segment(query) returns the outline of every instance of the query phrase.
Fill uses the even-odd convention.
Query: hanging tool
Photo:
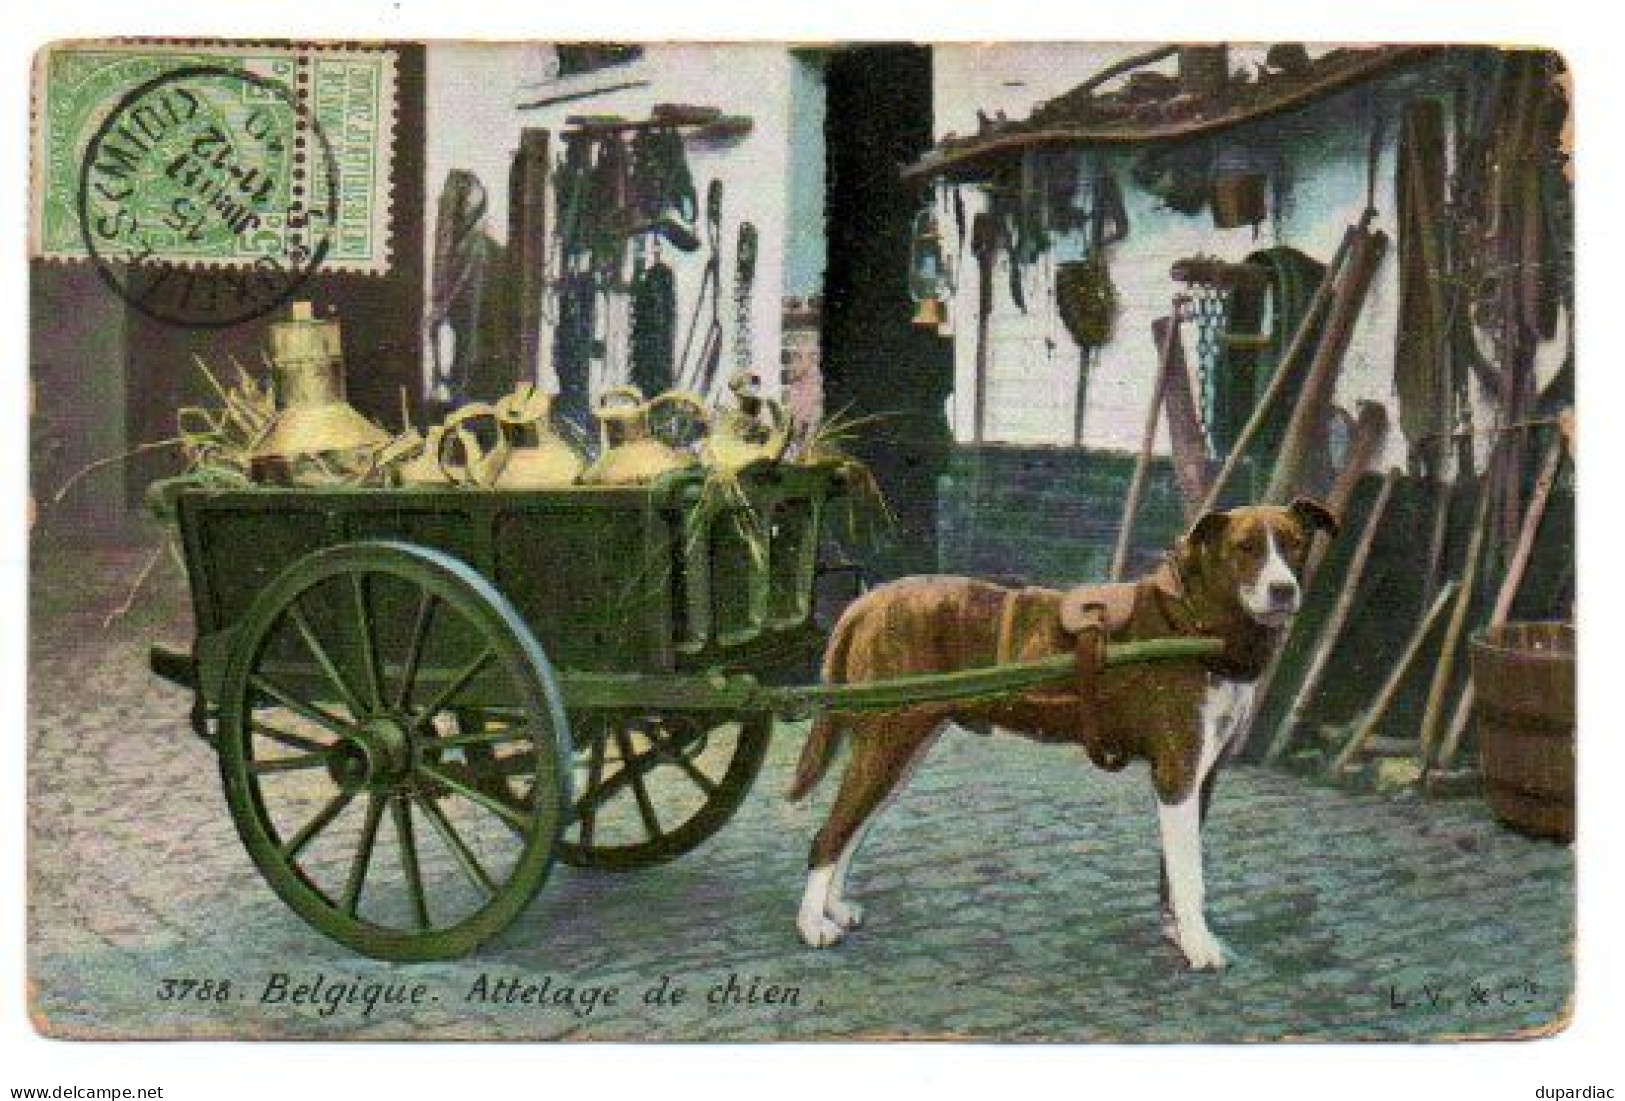
[[[658,238],[650,234],[637,245],[639,256],[634,272],[629,299],[631,322],[629,357],[630,381],[645,393],[658,394],[676,386],[675,362],[677,317],[675,277],[670,266],[662,260]]]
[[[432,363],[430,400],[448,406],[461,402],[470,374],[481,355],[482,316],[485,305],[485,284],[492,252],[484,228],[488,197],[483,186],[471,172],[456,168],[449,172],[438,203],[430,295],[426,320]]]
[[[712,179],[707,190],[705,232],[709,253],[685,337],[679,372],[682,389],[708,396],[715,380],[722,350],[723,330],[720,318],[720,294],[721,232],[723,185],[719,179]],[[694,344],[702,316],[708,305],[710,313],[709,323],[699,345]]]
[[[735,331],[733,356],[735,371],[749,373],[754,367],[751,303],[759,249],[758,230],[752,222],[747,221],[740,224],[737,235],[734,280]]]

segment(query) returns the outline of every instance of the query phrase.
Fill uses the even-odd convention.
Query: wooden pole
[[[976,259],[978,275],[973,419],[973,439],[978,445],[985,439],[989,362],[989,338],[990,320],[993,307],[993,280],[998,241],[996,224],[990,214],[978,213],[972,222],[971,247]]]
[[[1159,354],[1157,375],[1142,434],[1142,441],[1124,503],[1124,509],[1110,565],[1109,576],[1110,581],[1120,580],[1126,567],[1133,529],[1153,449],[1157,425],[1161,414],[1168,382],[1172,348],[1179,341],[1180,311],[1183,299],[1176,296]]]
[[[1494,497],[1493,460],[1487,467],[1479,493],[1472,532],[1466,552],[1459,589],[1437,661],[1424,708],[1418,737],[1418,762],[1425,772],[1431,759],[1455,662],[1456,653],[1476,587],[1491,517],[1491,502]]]
[[[1344,578],[1343,587],[1321,631],[1315,652],[1300,682],[1298,690],[1283,716],[1264,758],[1268,763],[1278,760],[1289,747],[1294,733],[1315,696],[1357,597],[1361,581],[1399,473],[1398,469],[1390,469],[1385,475]]]
[[[1337,249],[1266,389],[1237,438],[1221,469],[1210,484],[1207,495],[1198,511],[1199,515],[1213,510],[1256,437],[1298,370],[1299,361],[1310,351],[1311,336],[1316,332],[1355,241],[1368,225],[1374,212],[1367,211],[1356,226],[1349,227]]]
[[[546,129],[523,128],[519,148],[514,155],[510,171],[509,232],[510,280],[517,296],[517,323],[519,327],[515,344],[519,361],[516,382],[529,381],[548,383],[551,372],[549,334],[544,332],[544,299],[548,287],[547,254],[547,205],[550,157],[550,134]]]
[[[1565,452],[1565,442],[1562,434],[1555,434],[1547,451],[1522,523],[1517,543],[1488,621],[1490,628],[1502,626],[1510,614],[1511,606],[1522,583],[1551,493],[1555,486]],[[1474,690],[1470,680],[1462,691],[1446,735],[1435,760],[1435,767],[1448,767],[1455,755],[1468,723],[1474,700]]]
[[[1167,344],[1169,357],[1163,372],[1164,382],[1163,407],[1166,414],[1176,484],[1181,497],[1187,523],[1193,522],[1199,514],[1194,511],[1205,497],[1207,473],[1207,448],[1183,352],[1183,343],[1177,339],[1168,344],[1166,328],[1175,323],[1166,317],[1153,322],[1152,328],[1159,350]]]
[[[1459,583],[1453,580],[1445,585],[1426,614],[1418,623],[1404,651],[1358,727],[1328,768],[1328,772],[1334,775],[1343,771],[1372,738],[1397,694],[1410,667],[1415,661],[1427,637],[1457,589]]]
[[[1388,242],[1386,234],[1380,231],[1359,234],[1338,284],[1313,361],[1309,367],[1282,441],[1265,499],[1272,502],[1284,502],[1296,492],[1308,469],[1311,444],[1322,433],[1326,409],[1361,309]]]
[[[1371,467],[1377,451],[1385,439],[1388,425],[1386,408],[1379,402],[1361,402],[1347,464],[1334,485],[1326,503],[1340,522],[1346,522],[1351,504],[1360,479]],[[1254,704],[1244,721],[1244,726],[1231,741],[1235,754],[1244,752],[1253,734],[1253,722],[1270,694],[1287,646],[1276,647],[1254,688]],[[1330,540],[1317,538],[1308,556],[1300,578],[1301,591],[1307,597],[1330,546]]]

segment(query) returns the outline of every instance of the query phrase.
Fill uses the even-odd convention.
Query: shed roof
[[[1443,52],[1438,46],[1339,47],[1290,70],[1260,69],[1253,77],[1228,81],[1221,95],[1197,97],[1180,93],[1173,79],[1130,81],[1119,91],[1100,93],[1094,89],[1102,82],[1099,75],[1062,95],[1038,105],[1025,121],[984,120],[980,133],[963,138],[951,134],[902,171],[906,180],[943,175],[970,175],[1006,155],[1041,146],[1110,146],[1182,141],[1219,132],[1300,106],[1403,66],[1414,65]]]

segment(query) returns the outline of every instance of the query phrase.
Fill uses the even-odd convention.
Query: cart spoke
[[[321,743],[305,736],[282,730],[258,720],[253,720],[251,725],[254,730],[264,736],[283,745],[296,749],[304,750],[310,753],[326,753],[336,748],[334,745]]]
[[[359,720],[366,714],[366,710],[320,641],[298,603],[294,602],[288,605],[286,612],[288,619],[293,623],[309,651],[320,666],[354,719]]]
[[[649,766],[639,764],[653,755],[649,754],[634,757],[630,734],[624,729],[617,729],[616,736],[622,759],[622,770],[632,769],[630,778],[639,814],[650,839],[662,837],[663,833],[644,779]]]
[[[281,847],[280,854],[286,860],[292,862],[315,837],[338,817],[354,798],[354,791],[341,791],[336,795],[290,840]]]
[[[434,740],[432,744],[437,748],[444,749],[473,746],[489,746],[505,744],[526,739],[532,734],[528,723],[515,726],[507,726],[492,730],[488,729],[470,731]]]
[[[344,912],[354,918],[357,913],[361,894],[370,865],[384,809],[384,800],[374,793],[369,796],[366,819],[361,834],[361,839],[348,875],[341,903]]]
[[[336,716],[311,704],[298,699],[285,689],[271,681],[262,674],[253,674],[250,679],[252,687],[277,701],[281,705],[314,723],[324,727],[341,738],[349,735],[352,726]]]
[[[355,605],[363,668],[370,703],[374,709],[383,707],[383,694],[371,613],[368,597],[368,587],[365,574],[353,572],[350,576],[352,594]]]
[[[629,739],[623,740],[621,732],[616,732],[619,768],[595,785],[590,785],[577,804],[578,813],[583,813],[600,808],[654,767],[659,759],[653,753],[637,754],[630,749]]]
[[[606,743],[606,739],[600,736],[594,738],[590,749],[587,779],[582,799],[578,804],[578,812],[581,824],[580,844],[585,847],[591,847],[595,830],[598,803],[587,798],[597,790],[602,781]]]
[[[418,767],[424,775],[469,800],[485,808],[528,836],[531,825],[529,816],[518,808],[494,797],[431,764],[421,762]]]
[[[396,795],[391,801],[393,816],[399,844],[402,865],[418,929],[426,930],[431,927],[411,818],[410,805],[404,795]]]
[[[692,761],[679,751],[671,759],[708,798],[712,797],[717,793],[719,786],[717,782],[707,775]]]
[[[700,769],[668,735],[662,734],[658,736],[649,731],[650,740],[657,743],[665,759],[685,773],[695,785],[709,798],[714,796],[719,788],[719,784]]]
[[[410,697],[421,661],[426,640],[439,599],[431,592],[424,590],[421,596],[411,635],[395,703],[396,710],[407,710],[410,702]]]
[[[460,672],[418,715],[418,723],[424,724],[443,711],[453,698],[467,686],[496,656],[488,647],[473,661]]]
[[[432,799],[420,793],[414,793],[414,800],[470,879],[489,896],[497,894],[497,887],[464,840],[455,830],[450,822]]]
[[[339,748],[334,746],[300,756],[270,759],[260,759],[251,761],[248,766],[250,773],[257,775],[262,775],[319,768],[327,764]]]

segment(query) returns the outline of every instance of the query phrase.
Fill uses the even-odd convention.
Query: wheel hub
[[[412,741],[409,725],[394,716],[372,716],[355,727],[334,760],[332,768],[335,781],[344,787],[387,790],[399,787],[411,773],[412,755]]]

